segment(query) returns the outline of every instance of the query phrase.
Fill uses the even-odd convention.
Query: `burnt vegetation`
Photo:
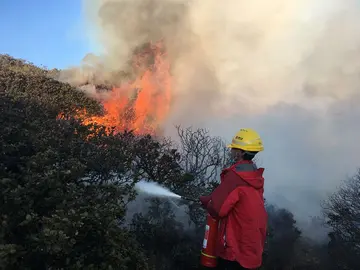
[[[0,161],[0,269],[37,269],[72,269],[175,270],[198,269],[199,255],[202,240],[205,214],[198,205],[167,200],[136,198],[133,184],[142,179],[156,181],[183,195],[195,197],[208,192],[217,185],[219,171],[230,162],[223,141],[219,138],[213,137],[205,130],[178,127],[178,143],[165,139],[156,139],[148,135],[138,136],[130,132],[117,133],[109,132],[102,126],[86,125],[74,117],[75,112],[84,108],[93,115],[102,111],[100,104],[69,85],[54,79],[60,71],[36,67],[30,63],[3,54],[0,58],[0,108],[1,142]],[[352,178],[346,180],[340,188],[323,203],[324,221],[330,231],[328,241],[322,243],[314,242],[303,236],[292,213],[272,205],[267,205],[269,217],[269,228],[262,270],[360,269],[360,172]],[[57,117],[60,113],[67,116],[62,118]],[[134,207],[141,205],[141,209]]]

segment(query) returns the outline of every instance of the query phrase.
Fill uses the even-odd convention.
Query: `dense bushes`
[[[0,121],[2,128],[1,138],[0,174],[1,208],[0,264],[5,269],[25,269],[31,265],[31,269],[59,269],[63,268],[78,269],[96,269],[111,266],[117,269],[146,269],[146,264],[138,245],[128,232],[120,227],[125,211],[124,195],[130,192],[131,182],[115,180],[128,177],[129,167],[128,157],[117,153],[127,146],[119,143],[120,139],[114,136],[106,135],[101,128],[91,131],[74,120],[65,121],[54,118],[53,113],[33,103],[13,101],[9,98],[0,96],[1,114]],[[97,135],[86,140],[89,134]]]
[[[48,72],[4,55],[0,62],[0,123],[2,130],[0,134],[0,269],[149,269],[166,270],[197,269],[203,232],[204,212],[197,204],[182,205],[178,202],[154,199],[147,201],[148,209],[134,214],[130,222],[125,219],[129,202],[136,197],[132,186],[140,179],[151,179],[171,188],[181,194],[195,196],[208,192],[216,185],[219,172],[229,161],[221,139],[212,137],[204,130],[178,129],[180,143],[176,145],[168,140],[156,140],[150,136],[136,136],[128,131],[120,134],[106,133],[102,126],[87,126],[72,117],[76,110],[86,108],[90,113],[101,112],[99,104],[75,90],[69,85],[60,83],[50,78]],[[345,184],[324,206],[328,224],[332,230],[329,244],[316,244],[303,237],[291,212],[268,204],[269,220],[269,233],[266,246],[263,269],[360,269],[356,258],[359,254],[360,235],[358,230],[360,209],[358,188],[360,177],[356,176]],[[184,218],[177,218],[178,212],[182,212]],[[66,118],[58,118],[59,113],[63,113]],[[146,203],[139,198],[135,203]]]

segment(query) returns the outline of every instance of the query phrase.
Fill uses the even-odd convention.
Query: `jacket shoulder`
[[[252,163],[238,163],[222,170],[221,175],[225,175],[226,174],[230,171],[239,172],[250,172],[258,170],[256,164]]]
[[[232,190],[238,187],[242,186],[246,186],[250,185],[237,173],[237,171],[230,167],[230,168],[227,169],[225,173],[224,171],[221,176],[221,182],[225,184],[226,186],[230,186]]]
[[[257,170],[258,169],[256,165],[257,164],[251,163],[239,163],[241,164],[236,164],[231,167],[232,169],[233,170],[238,173],[241,172],[253,172]]]

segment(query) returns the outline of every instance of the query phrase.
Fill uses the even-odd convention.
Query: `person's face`
[[[241,158],[242,154],[241,156],[241,150],[233,148],[231,150],[231,158],[234,160],[239,160],[237,159]]]

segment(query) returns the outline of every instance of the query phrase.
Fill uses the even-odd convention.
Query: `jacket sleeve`
[[[223,179],[219,186],[210,194],[211,198],[206,208],[210,215],[216,218],[222,218],[226,216],[232,209],[239,200],[239,190],[237,190],[237,187],[235,179],[238,177],[233,170],[226,171]]]
[[[211,198],[211,196],[209,195],[207,196],[200,196],[200,201],[204,208],[206,208]]]

